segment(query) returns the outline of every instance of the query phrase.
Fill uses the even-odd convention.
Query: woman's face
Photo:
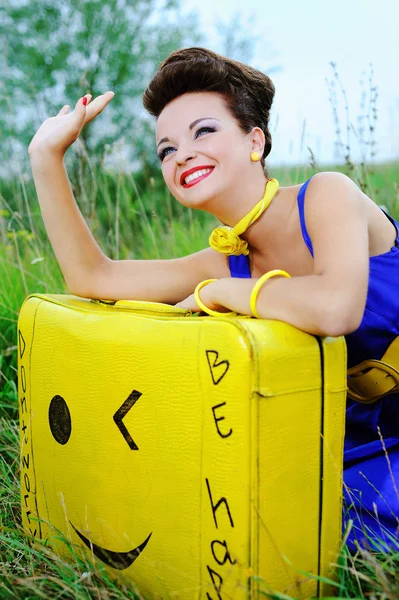
[[[206,203],[220,197],[234,189],[238,181],[251,173],[250,155],[252,151],[252,136],[243,132],[226,106],[222,97],[214,92],[186,93],[175,99],[167,105],[158,117],[156,129],[157,152],[161,161],[163,176],[170,191],[179,202],[188,207],[207,209]]]

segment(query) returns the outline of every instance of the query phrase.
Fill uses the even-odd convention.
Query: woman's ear
[[[262,158],[264,150],[265,144],[265,136],[263,130],[258,127],[254,127],[249,134],[248,133],[251,146],[251,152],[258,152]]]

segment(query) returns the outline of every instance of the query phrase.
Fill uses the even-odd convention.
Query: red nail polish
[[[87,104],[87,97],[84,97],[82,101],[83,105],[86,106]]]

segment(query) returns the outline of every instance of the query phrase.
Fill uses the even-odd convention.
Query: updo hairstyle
[[[200,47],[193,47],[185,49],[174,51],[161,63],[157,72],[145,91],[143,97],[143,103],[145,108],[149,113],[157,118],[168,103],[185,93],[200,92],[215,92],[220,94],[224,97],[226,105],[244,133],[249,133],[253,127],[259,127],[265,133],[265,147],[261,160],[261,164],[265,169],[265,158],[269,155],[272,145],[271,137],[268,127],[270,111],[275,91],[274,85],[268,76],[258,70]]]

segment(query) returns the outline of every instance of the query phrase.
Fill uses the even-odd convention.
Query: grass
[[[21,529],[19,486],[19,438],[17,400],[17,320],[20,307],[25,297],[32,292],[53,293],[67,293],[66,287],[43,228],[32,180],[27,171],[24,177],[2,184],[0,194],[0,481],[0,599],[73,598],[80,600],[92,598],[111,599],[140,598],[138,592],[129,585],[117,584],[102,566],[80,558],[69,543],[70,560],[65,560],[56,555],[45,545],[33,546]],[[90,164],[88,170],[80,169],[72,185],[82,211],[104,252],[114,258],[169,258],[194,252],[206,246],[209,233],[216,221],[205,213],[194,213],[187,209],[181,210],[166,192],[158,178],[149,178],[149,184],[140,186],[132,175],[123,176],[97,171]],[[360,549],[352,556],[344,544],[337,563],[338,579],[336,590],[338,597],[377,600],[397,600],[399,596],[399,553],[379,554]],[[398,164],[376,165],[370,168],[348,164],[330,169],[347,172],[377,202],[385,206],[393,216],[399,217]],[[293,168],[271,168],[272,174],[284,185],[291,185],[304,180],[320,169],[314,164]],[[274,598],[292,598],[275,593]]]

